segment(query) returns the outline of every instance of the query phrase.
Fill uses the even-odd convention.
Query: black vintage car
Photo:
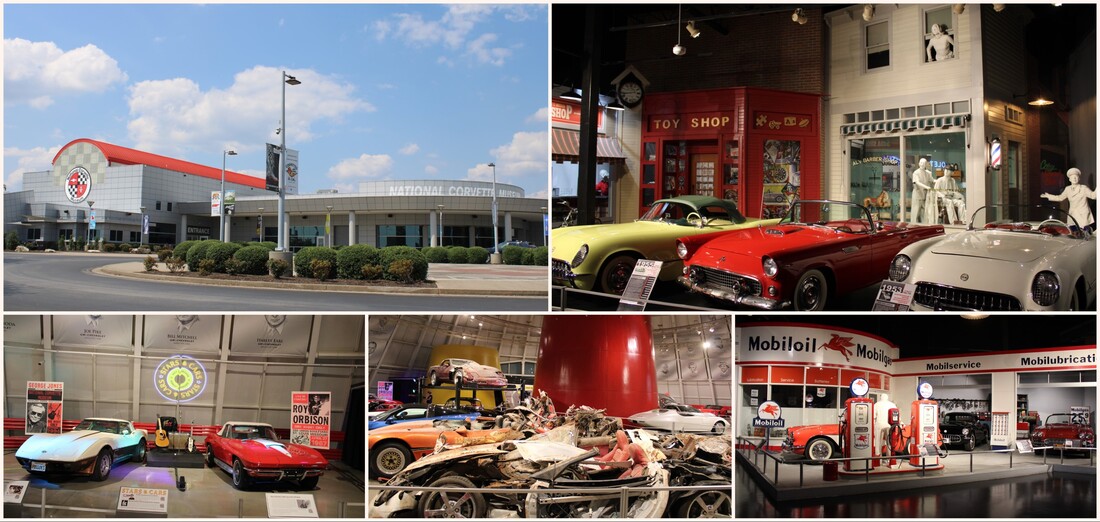
[[[940,429],[943,436],[943,446],[959,446],[968,451],[972,451],[979,445],[987,443],[989,439],[989,432],[987,426],[980,422],[977,414],[962,412],[952,412],[945,415],[943,420],[940,424]]]

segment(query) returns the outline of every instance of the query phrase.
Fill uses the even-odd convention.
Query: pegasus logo
[[[760,411],[768,414],[772,416],[778,416],[779,412],[778,406],[774,404],[766,404]]]
[[[844,355],[845,359],[850,362],[850,356],[854,353],[849,348],[855,347],[855,344],[851,342],[854,337],[845,337],[835,334],[831,334],[831,339],[820,347],[824,349],[836,351]]]

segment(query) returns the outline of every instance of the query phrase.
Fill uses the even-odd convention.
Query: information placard
[[[168,489],[160,489],[125,487],[121,487],[116,511],[125,512],[134,512],[167,514],[167,505]]]
[[[269,518],[318,518],[317,508],[313,495],[309,494],[298,494],[266,493],[266,500]]]
[[[7,483],[5,490],[4,503],[10,503],[21,504],[29,486],[29,481],[14,481]]]
[[[915,291],[917,285],[888,281],[883,281],[880,286],[877,296],[872,308],[873,311],[909,311]]]
[[[620,300],[618,311],[641,311],[645,309],[645,302],[649,297],[655,285],[663,263],[659,261],[642,259],[638,260]]]

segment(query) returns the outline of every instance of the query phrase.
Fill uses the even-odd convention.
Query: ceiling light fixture
[[[792,21],[801,25],[806,24],[808,20],[802,8],[796,8],[791,17]]]
[[[959,317],[970,320],[980,320],[989,317],[989,314],[973,313],[962,313]]]
[[[559,96],[560,98],[573,101],[578,101],[578,102],[582,100],[582,96],[579,90],[574,87],[565,93]]]
[[[682,46],[680,37],[681,33],[677,29],[677,44],[673,48],[673,54],[677,56],[682,56],[686,54],[686,47]],[[676,27],[680,27],[682,19],[682,6],[678,4],[678,18],[677,22]]]
[[[1005,9],[1006,5],[1007,4],[1001,4],[993,3],[993,8],[995,12],[1001,12]]]
[[[965,9],[965,4],[954,4],[953,7],[953,12],[958,15],[960,15],[964,13]]]
[[[625,110],[625,106],[620,103],[617,99],[615,99],[605,106],[608,110],[621,111]]]
[[[869,22],[873,20],[875,13],[875,6],[872,4],[865,4],[863,9],[863,13],[862,18],[863,16],[864,21]]]
[[[688,32],[692,38],[698,38],[701,33],[695,26],[694,21],[689,21],[685,28]]]

